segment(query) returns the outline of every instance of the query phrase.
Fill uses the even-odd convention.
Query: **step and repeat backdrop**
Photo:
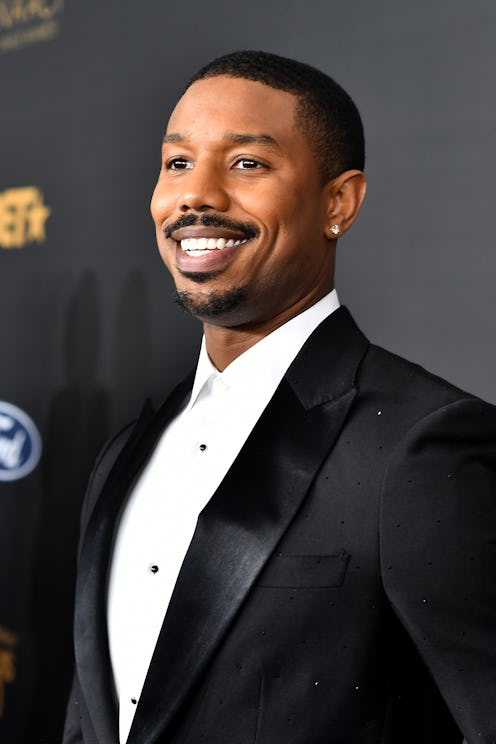
[[[422,0],[404,5],[391,0],[353,2],[277,0],[246,4],[242,0],[169,3],[157,0],[0,0],[0,741],[9,744],[56,744],[60,739],[72,668],[71,626],[79,511],[91,465],[104,441],[137,413],[146,395],[158,403],[195,361],[201,332],[196,323],[173,306],[171,282],[156,252],[148,205],[159,165],[160,141],[169,112],[186,79],[206,60],[237,48],[259,48],[294,57],[323,68],[349,90],[363,114],[367,136],[369,193],[360,221],[339,245],[338,290],[369,337],[491,401],[496,402],[495,295],[496,259],[496,211],[493,205],[496,146],[495,57],[496,7],[492,0]]]

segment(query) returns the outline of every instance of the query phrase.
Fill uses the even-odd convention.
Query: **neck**
[[[325,296],[333,287],[329,287],[316,296],[311,297],[311,301],[307,298],[284,310],[277,315],[265,321],[233,327],[229,327],[204,323],[204,331],[207,351],[210,359],[214,365],[222,373],[230,363],[258,342],[294,317],[310,307]]]

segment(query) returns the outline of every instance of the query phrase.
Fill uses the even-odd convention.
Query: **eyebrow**
[[[278,142],[271,136],[267,134],[261,134],[237,133],[230,131],[226,131],[225,138],[231,141],[241,144],[251,144],[251,143],[268,145],[270,146],[279,148]]]
[[[271,147],[275,147],[279,149],[279,144],[271,135],[265,134],[260,134],[238,133],[230,131],[227,131],[224,136],[225,139],[240,144],[260,144],[267,145]],[[173,133],[164,135],[163,139],[163,143],[175,143],[188,140],[189,138],[188,134],[184,133]]]
[[[172,133],[174,134],[164,134],[162,142],[165,143],[172,143],[182,141],[188,138],[186,137],[188,136],[177,133]]]

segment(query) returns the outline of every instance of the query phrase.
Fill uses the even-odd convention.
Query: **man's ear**
[[[328,205],[327,210],[327,217],[328,221],[325,227],[325,234],[328,239],[335,239],[348,230],[356,218],[366,193],[366,179],[364,173],[358,170],[349,170],[340,174],[326,185]]]

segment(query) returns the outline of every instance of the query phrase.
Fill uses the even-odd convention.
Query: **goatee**
[[[203,320],[214,320],[229,314],[238,309],[245,299],[247,295],[246,287],[243,286],[221,291],[212,290],[206,294],[198,295],[189,291],[176,291],[174,294],[174,300],[180,308]]]

